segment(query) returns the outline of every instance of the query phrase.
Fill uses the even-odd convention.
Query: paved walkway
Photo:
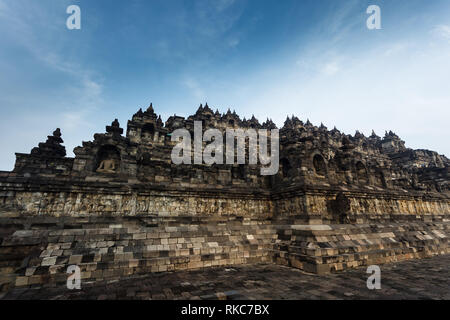
[[[381,266],[381,290],[367,290],[366,282],[369,275],[364,268],[323,276],[311,275],[295,269],[274,265],[235,266],[231,268],[223,268],[155,274],[114,282],[82,283],[82,291],[70,291],[64,287],[52,288],[16,289],[7,294],[3,299],[163,299],[215,299],[219,298],[236,299],[450,299],[450,254],[429,259],[408,261]]]

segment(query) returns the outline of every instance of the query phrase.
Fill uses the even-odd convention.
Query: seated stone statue
[[[113,173],[117,171],[117,169],[116,160],[112,159],[104,159],[106,160],[102,160],[99,166],[96,171],[99,172],[109,173]]]

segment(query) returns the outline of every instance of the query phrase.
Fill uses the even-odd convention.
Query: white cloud
[[[203,89],[198,81],[191,77],[186,77],[182,82],[183,85],[188,88],[192,95],[199,101],[205,101],[206,99],[206,95],[204,89]]]
[[[401,136],[409,147],[431,149],[450,156],[448,141],[448,120],[450,116],[450,96],[448,90],[450,76],[447,43],[439,47],[427,43],[427,39],[416,38],[414,42],[401,42],[394,40],[388,43],[358,51],[352,51],[351,56],[338,52],[324,52],[320,54],[305,54],[292,61],[285,60],[282,64],[275,64],[258,74],[236,82],[234,87],[251,84],[247,95],[238,103],[261,119],[271,116],[278,126],[282,126],[287,115],[295,114],[305,121],[308,117],[316,126],[322,122],[331,129],[335,124],[339,130],[353,134],[357,129],[369,135],[373,128],[380,136],[386,130],[392,130]],[[292,63],[296,63],[297,68],[291,68]],[[234,96],[227,96],[228,102]]]
[[[351,30],[362,22],[353,17],[355,10],[360,10],[360,0],[349,0],[339,4],[338,8],[334,8],[335,10],[331,12],[326,19],[323,20],[322,28],[325,30],[329,30],[333,35],[332,43],[333,42],[335,43],[347,36]]]
[[[432,29],[432,33],[440,37],[450,41],[450,26],[448,25],[437,25]]]
[[[6,92],[2,94],[1,100],[9,103],[3,106],[2,114],[6,112],[6,107],[16,109],[2,125],[7,131],[7,137],[0,142],[0,146],[6,153],[0,164],[0,169],[10,169],[14,160],[14,152],[27,152],[40,141],[45,140],[45,136],[57,127],[61,127],[68,155],[72,155],[72,148],[80,144],[81,137],[86,138],[86,131],[90,137],[93,129],[92,116],[104,103],[101,77],[95,71],[85,67],[76,57],[70,59],[62,49],[70,45],[70,37],[65,37],[63,32],[68,32],[63,24],[49,23],[49,21],[59,21],[44,4],[29,1],[25,2],[7,2],[0,0],[0,28],[5,36],[0,46],[13,46],[19,48],[30,57],[42,72],[47,72],[61,80],[57,91],[50,90],[43,92],[36,91],[34,87],[28,88],[29,84],[17,83],[16,87],[28,93],[23,96],[17,96],[17,92],[11,93]],[[17,70],[22,70],[21,77],[26,73],[18,61],[6,56]],[[0,71],[0,83],[8,83],[8,74]],[[11,66],[0,65],[3,71],[9,70]],[[20,81],[20,76],[16,76],[14,81]],[[13,145],[9,140],[15,141]]]
[[[230,30],[240,18],[244,11],[244,2],[234,6],[235,0],[222,0],[220,1],[196,1],[195,4],[196,9],[194,18],[196,22],[194,26],[194,35],[211,38],[215,38],[220,40],[222,36]]]
[[[57,50],[64,45],[57,42],[63,42],[70,41],[70,37],[60,37],[61,31],[66,31],[64,26],[55,27],[54,25],[47,22],[55,19],[47,11],[45,6],[31,2],[24,3],[18,2],[9,3],[9,5],[0,1],[0,8],[3,20],[1,26],[3,32],[8,33],[15,42],[25,48],[36,59],[42,62],[47,66],[51,68],[77,78],[81,86],[86,82],[94,82],[91,70],[85,68],[80,64],[73,61],[69,61],[66,55]],[[42,30],[39,30],[34,23],[37,19],[41,23],[45,23],[47,38],[45,39],[41,38]]]
[[[384,56],[388,57],[399,54],[403,54],[405,51],[406,50],[411,47],[411,44],[410,44],[406,42],[400,42],[396,43],[388,45],[384,51]]]
[[[320,70],[321,73],[328,76],[332,76],[339,72],[340,71],[340,67],[338,63],[335,61],[331,62],[330,62],[324,65]]]

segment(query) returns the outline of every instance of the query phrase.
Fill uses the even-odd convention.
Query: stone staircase
[[[448,237],[450,233],[450,225],[446,221],[424,222],[377,223],[354,225],[279,225],[277,230],[278,240],[275,249],[274,259],[275,263],[294,267],[310,272],[319,274],[343,270],[349,268],[411,259],[428,257],[433,255],[450,253],[450,248],[448,244]]]

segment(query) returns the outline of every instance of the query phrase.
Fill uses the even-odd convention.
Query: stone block
[[[55,256],[53,257],[47,257],[43,258],[41,265],[44,266],[50,266],[55,265],[56,261],[57,261],[57,257]]]

